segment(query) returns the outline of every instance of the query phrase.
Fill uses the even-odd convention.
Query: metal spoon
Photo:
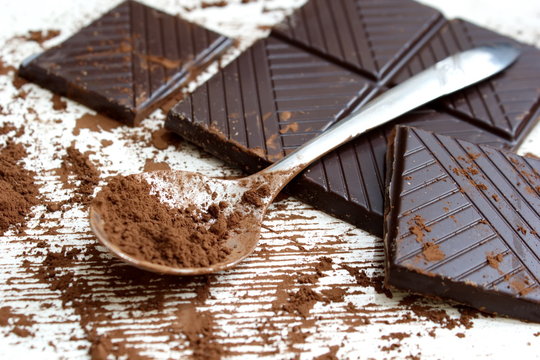
[[[90,221],[91,227],[101,243],[121,259],[130,264],[143,269],[164,274],[187,275],[196,275],[212,273],[231,268],[250,255],[258,243],[261,224],[266,210],[280,190],[310,164],[332,150],[354,138],[409,111],[444,95],[451,93],[489,77],[503,70],[517,59],[520,52],[507,44],[481,47],[456,54],[441,61],[384,93],[330,128],[264,170],[245,178],[230,180],[207,177],[198,173],[179,171],[160,171],[138,174],[137,177],[148,182],[153,190],[160,194],[162,200],[172,207],[184,208],[188,204],[194,204],[205,210],[209,203],[228,202],[228,212],[237,211],[242,212],[245,221],[229,232],[226,244],[232,251],[225,260],[207,267],[193,268],[177,268],[156,264],[132,257],[110,242],[104,228],[104,223],[97,207],[92,205],[90,209]],[[254,189],[260,188],[265,184],[259,204],[245,201],[245,193]],[[218,198],[212,198],[211,193],[217,194]]]

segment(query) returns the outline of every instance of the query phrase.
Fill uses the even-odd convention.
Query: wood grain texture
[[[406,293],[394,292],[392,299],[380,291],[383,251],[381,240],[312,208],[293,198],[287,198],[272,207],[257,252],[237,269],[211,278],[177,279],[157,277],[127,268],[105,253],[89,230],[86,211],[77,204],[52,211],[41,205],[34,208],[24,233],[9,232],[0,237],[0,308],[8,306],[15,315],[25,314],[32,319],[32,325],[24,327],[34,335],[22,338],[11,332],[16,315],[6,327],[0,324],[0,358],[87,359],[91,345],[87,331],[109,336],[114,343],[123,343],[129,349],[153,359],[188,359],[193,350],[178,324],[184,305],[194,305],[200,317],[211,318],[216,341],[227,349],[229,358],[310,359],[332,352],[340,359],[405,358],[412,356],[423,358],[509,358],[519,352],[523,357],[535,357],[539,352],[538,338],[539,326],[500,318],[490,318],[477,314],[468,321],[467,311],[442,302],[405,298]],[[25,134],[15,140],[28,144],[29,155],[23,162],[24,166],[37,171],[44,203],[69,199],[74,191],[66,188],[55,170],[60,167],[66,148],[74,141],[81,152],[90,151],[89,159],[100,169],[103,183],[108,175],[141,172],[147,159],[168,163],[174,169],[189,169],[212,175],[231,175],[239,173],[181,140],[160,151],[150,145],[152,134],[162,126],[165,115],[157,110],[138,128],[117,127],[108,131],[93,131],[84,127],[76,137],[73,132],[77,119],[90,110],[67,99],[66,111],[52,109],[50,92],[31,84],[13,87],[13,71],[0,75],[1,122],[25,127]],[[61,28],[62,35],[43,44],[49,48],[77,30],[88,20],[112,5],[108,0],[91,2],[59,1],[45,12],[40,1],[33,6],[48,16],[28,16],[28,2],[16,2],[5,8],[6,20],[0,26],[9,26],[10,31],[0,33],[3,44],[0,54],[4,64],[15,66],[27,56],[41,49],[39,44],[16,36],[38,28]],[[274,22],[284,10],[262,11],[263,2],[245,4],[237,4],[222,8],[195,9],[185,15],[234,36],[235,22],[252,24],[253,37],[244,39],[243,47],[265,33],[257,32],[256,25]],[[274,305],[287,304],[288,292],[296,294],[304,285],[321,294],[321,300],[315,301],[306,316],[273,309]],[[45,260],[48,252],[72,259],[67,266],[58,267],[56,275],[48,281],[37,280],[40,270],[50,269]],[[177,11],[178,1],[159,0],[151,4],[170,13]],[[323,290],[341,289],[344,297],[327,302]],[[318,266],[322,256],[331,257],[333,264],[321,271]],[[315,278],[314,283],[300,284],[296,279],[299,273]],[[56,280],[65,280],[68,288],[55,288]],[[0,135],[2,142],[14,134]],[[275,8],[291,6],[286,2]],[[538,149],[535,141],[529,149]],[[68,182],[76,186],[71,177]]]

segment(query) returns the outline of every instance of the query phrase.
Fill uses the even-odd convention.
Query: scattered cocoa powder
[[[282,305],[281,309],[291,314],[297,314],[303,317],[303,318],[307,318],[311,309],[312,309],[316,302],[323,301],[323,297],[318,293],[306,286],[301,286],[298,290],[289,294],[288,302]]]
[[[297,122],[293,122],[293,123],[288,124],[284,127],[279,130],[280,133],[283,134],[290,132],[297,132],[299,128],[299,124]]]
[[[104,148],[112,145],[113,143],[113,141],[105,139],[103,139],[102,141],[101,139],[101,144]]]
[[[193,353],[192,357],[195,359],[208,360],[218,360],[227,353],[221,344],[217,342],[216,337],[213,332],[214,326],[213,317],[208,313],[204,311],[197,311],[194,305],[188,304],[183,306],[176,312],[176,322],[172,325],[172,329],[178,328],[183,333],[187,340]]]
[[[287,121],[292,118],[292,113],[289,111],[284,111],[279,114],[280,121]]]
[[[266,196],[267,198],[270,194],[270,187],[266,184],[255,184],[252,189],[245,192],[242,197],[242,200],[246,203],[259,207],[263,206],[265,204],[263,200]]]
[[[33,31],[29,31],[27,36],[26,34],[25,39],[29,41],[33,41],[39,43],[40,45],[49,40],[61,34],[60,30],[50,29],[52,30],[47,30],[43,31],[41,30]]]
[[[66,188],[75,188],[75,192],[72,201],[87,206],[92,199],[94,188],[98,185],[100,177],[100,172],[89,159],[87,154],[83,154],[72,145],[66,149],[66,153],[63,157],[61,168],[57,169],[57,173]],[[70,182],[70,176],[73,176],[78,183],[76,187]]]
[[[527,152],[527,153],[523,155],[526,157],[528,157],[533,159],[540,160],[540,156],[537,155],[529,152]]]
[[[345,264],[341,264],[342,268],[349,272],[349,274],[355,278],[357,284],[366,287],[373,287],[377,293],[381,294],[385,294],[388,298],[392,298],[393,296],[392,292],[388,288],[384,287],[384,276],[380,276],[368,277],[365,271]]]
[[[14,66],[5,64],[1,58],[0,61],[0,75],[6,75],[11,72],[13,71],[14,73],[16,70],[16,68]]]
[[[314,274],[309,274],[299,273],[297,277],[296,276],[296,281],[300,284],[314,284],[320,279],[318,278],[322,277],[326,275],[322,271],[327,271],[332,269],[333,260],[330,257],[322,257],[318,258],[318,262],[314,266]]]
[[[10,333],[14,334],[20,337],[25,337],[34,336],[30,329],[35,323],[31,316],[23,314],[17,313],[9,306],[0,307],[0,326],[5,327],[10,327]]]
[[[155,162],[151,159],[146,159],[145,164],[143,170],[145,172],[160,170],[171,170],[170,166],[165,162]]]
[[[151,138],[151,143],[156,149],[163,150],[167,149],[171,145],[177,145],[181,139],[177,135],[171,132],[164,128],[160,128],[152,133]]]
[[[317,357],[313,359],[316,360],[338,360],[338,357],[336,356],[338,349],[339,351],[339,346],[331,346],[328,352]]]
[[[62,97],[54,93],[51,100],[53,109],[57,111],[62,111],[66,110],[67,106],[67,102],[66,101],[62,99]]]
[[[86,113],[77,119],[75,128],[73,130],[73,135],[78,136],[81,129],[87,129],[91,131],[97,132],[106,131],[110,131],[115,128],[122,126],[120,122],[116,121],[105,116],[100,114],[93,115],[88,113]]]
[[[501,253],[495,255],[493,254],[488,254],[486,255],[486,259],[489,265],[494,268],[498,270],[499,270],[499,266],[502,261],[503,261],[504,255]]]
[[[10,132],[14,132],[14,134],[9,137],[13,139],[19,137],[23,135],[24,133],[24,127],[17,128],[12,124],[8,122],[9,123],[4,123],[0,128],[0,135],[6,135],[10,133]]]
[[[94,246],[88,246],[85,251],[75,248],[64,247],[59,251],[49,251],[42,264],[37,268],[26,260],[23,260],[23,266],[41,283],[48,284],[52,290],[59,291],[63,307],[73,309],[77,315],[86,339],[91,343],[89,353],[92,359],[122,358],[135,359],[150,359],[141,355],[137,349],[129,346],[123,341],[112,341],[112,337],[122,339],[125,335],[118,330],[98,334],[95,329],[100,323],[112,321],[114,311],[107,310],[102,298],[94,295],[93,288],[84,275],[77,274],[74,270],[79,257],[86,257],[85,263],[91,263],[101,275],[108,275],[109,280],[105,285],[108,291],[126,299],[143,296],[147,297],[146,293],[147,289],[153,289],[154,296],[144,301],[128,302],[132,309],[145,312],[150,311],[163,311],[166,300],[164,294],[169,293],[170,289],[196,285],[195,290],[197,295],[188,306],[195,306],[204,302],[208,296],[211,277],[189,278],[163,276],[144,271],[119,263],[113,259],[102,257],[103,253]],[[199,318],[194,318],[199,324],[184,323],[185,318],[179,317],[163,329],[162,336],[177,336],[180,322],[183,326],[188,326],[186,333],[195,334],[193,344],[190,340],[190,347],[198,354],[208,346],[211,354],[224,353],[220,345],[213,341],[212,327],[207,325],[212,323],[211,313],[207,311]],[[193,327],[201,327],[201,332],[193,331]],[[207,359],[218,359],[218,356]]]
[[[336,302],[343,302],[344,300],[344,296],[347,292],[343,289],[338,287],[333,287],[335,288],[321,290],[321,294],[324,296],[323,299],[325,303]]]
[[[411,336],[410,334],[401,332],[392,332],[394,333],[389,333],[391,334],[381,336],[381,339],[386,340],[402,340]]]
[[[401,300],[400,299],[399,305],[405,307],[411,311],[417,316],[430,321],[442,327],[450,330],[460,326],[469,329],[473,327],[472,319],[478,318],[480,314],[487,316],[491,316],[493,315],[485,314],[475,309],[462,305],[457,305],[456,307],[460,314],[459,319],[452,318],[447,314],[445,310],[436,308],[435,306],[425,302],[429,300],[424,297],[417,295],[408,295]]]
[[[26,218],[30,213],[32,207],[38,204],[39,189],[34,181],[35,173],[24,168],[19,162],[28,155],[23,145],[8,140],[6,146],[0,150],[0,233],[4,233],[11,226],[15,226],[18,231],[21,231]]]
[[[424,239],[425,233],[423,232],[431,232],[431,228],[425,224],[425,219],[421,216],[416,214],[413,218],[408,221],[409,226],[410,225],[409,229],[416,237],[416,241],[420,243],[422,243]]]
[[[230,253],[230,249],[224,245],[227,234],[227,218],[220,212],[216,218],[209,213],[196,214],[192,208],[180,209],[173,209],[161,202],[157,196],[150,194],[151,189],[149,184],[133,176],[112,178],[106,188],[100,192],[93,203],[101,215],[105,223],[105,229],[110,241],[131,256],[157,264],[179,267],[205,267],[223,261]]]
[[[204,8],[215,7],[224,7],[228,5],[228,2],[226,1],[203,1],[201,4],[201,6],[204,10]]]
[[[441,251],[439,245],[434,243],[435,242],[425,242],[423,245],[422,250],[422,254],[427,261],[439,261],[444,259],[445,258],[445,254]]]

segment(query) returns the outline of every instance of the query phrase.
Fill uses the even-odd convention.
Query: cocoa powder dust
[[[180,268],[205,267],[224,261],[231,251],[225,244],[229,230],[237,224],[240,218],[235,212],[226,217],[222,210],[229,205],[223,202],[210,205],[206,211],[201,211],[192,206],[182,209],[174,209],[161,202],[157,195],[152,195],[150,185],[134,176],[120,177],[113,177],[108,185],[96,196],[93,205],[104,221],[104,229],[112,243],[119,247],[123,252],[135,258],[162,265]]]
[[[32,207],[38,204],[39,189],[34,180],[35,173],[26,169],[20,164],[20,160],[28,155],[23,145],[9,140],[4,148],[0,150],[0,233],[4,233],[10,226],[14,226],[18,231],[22,230],[25,219],[30,212]]]

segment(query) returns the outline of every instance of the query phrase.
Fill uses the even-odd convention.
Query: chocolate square
[[[232,40],[184,20],[176,16],[170,15],[134,1],[127,1],[122,3],[79,31],[61,44],[26,60],[20,66],[19,75],[57,93],[73,99],[95,110],[131,125],[136,124],[156,108],[170,95],[189,81],[193,74],[213,60],[232,44]]]
[[[311,0],[274,28],[273,34],[305,48],[353,70],[375,79],[382,78],[420,44],[430,37],[431,33],[444,24],[445,20],[437,10],[413,1],[395,0]]]
[[[456,300],[485,311],[533,321],[540,321],[540,186],[540,161],[500,150],[413,128],[398,127],[388,152],[388,185],[385,223],[386,285],[421,293]]]

